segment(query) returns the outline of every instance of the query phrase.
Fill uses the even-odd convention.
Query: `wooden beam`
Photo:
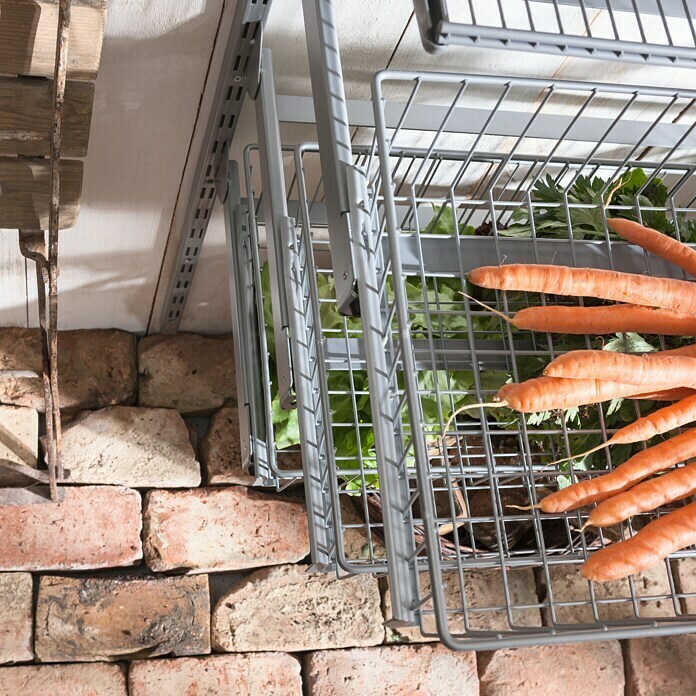
[[[55,63],[58,9],[58,0],[0,0],[0,73],[30,76],[52,77]],[[73,79],[92,80],[96,78],[100,59],[104,29],[106,6],[106,0],[74,0],[72,4],[72,18],[69,36],[68,77]]]
[[[47,79],[0,77],[0,154],[7,154],[31,156],[46,156],[50,154],[50,128],[52,121],[52,97],[53,81]],[[65,157],[83,157],[87,155],[94,89],[93,83],[69,81],[66,86],[66,91],[63,115],[63,134],[61,152]]]
[[[11,229],[48,229],[50,195],[49,160],[0,157],[0,228]],[[60,225],[61,230],[75,225],[79,211],[82,185],[83,165],[80,160],[61,160]]]

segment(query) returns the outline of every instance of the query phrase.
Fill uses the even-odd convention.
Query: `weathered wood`
[[[52,120],[52,97],[53,81],[45,79],[0,77],[0,154],[11,154],[31,156],[48,156],[50,149],[50,128]],[[63,133],[61,150],[64,157],[83,157],[87,155],[94,89],[93,83],[71,81],[67,83],[63,116]]]
[[[58,12],[58,0],[0,0],[0,73],[52,77],[55,65]],[[68,59],[68,77],[75,79],[95,79],[99,67],[106,12],[105,0],[75,0],[69,38],[70,52]]]
[[[50,196],[49,165],[48,160],[0,157],[0,228],[19,229],[48,229]],[[80,204],[83,170],[82,162],[77,160],[62,160],[61,165],[61,182],[60,229],[72,227],[77,220]]]
[[[24,464],[4,459],[0,459],[0,472],[9,471],[39,481],[43,483],[47,483],[49,478],[46,472]]]

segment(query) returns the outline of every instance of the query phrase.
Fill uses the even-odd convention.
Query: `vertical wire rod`
[[[58,245],[60,186],[60,160],[62,133],[62,120],[66,80],[69,32],[71,16],[71,0],[60,0],[59,5],[54,76],[53,109],[53,120],[51,132],[50,177],[51,192],[48,243],[48,306],[47,329],[49,349],[49,375],[51,398],[51,414],[46,407],[46,419],[52,421],[53,436],[49,442],[49,461],[58,478],[62,478],[63,472],[61,453],[61,434],[60,407],[58,387],[58,365],[57,356],[58,344],[57,323]]]
[[[54,430],[52,417],[53,411],[53,397],[50,381],[49,345],[47,328],[46,301],[48,290],[48,263],[46,258],[45,239],[43,232],[39,231],[27,231],[19,230],[19,245],[22,256],[34,262],[36,271],[38,309],[42,355],[42,381],[45,405],[47,439],[49,443],[54,442]],[[59,501],[60,497],[57,485],[58,472],[49,450],[48,460],[48,477],[50,497],[54,501]]]

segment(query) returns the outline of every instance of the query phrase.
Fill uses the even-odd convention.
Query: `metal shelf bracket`
[[[189,293],[214,204],[217,199],[224,201],[226,196],[227,152],[225,145],[229,143],[235,131],[244,100],[245,86],[245,76],[254,47],[258,43],[272,0],[238,0],[215,94],[214,104],[208,124],[204,144],[196,167],[194,182],[179,233],[179,242],[161,316],[160,329],[161,333],[173,333],[178,330]]]

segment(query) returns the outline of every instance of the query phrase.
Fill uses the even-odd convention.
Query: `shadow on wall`
[[[64,324],[65,309],[88,301],[102,311],[105,317],[109,315],[115,297],[119,298],[122,313],[132,317],[142,314],[142,307],[138,298],[138,289],[147,282],[145,277],[135,277],[130,271],[139,261],[140,255],[136,253],[123,252],[116,254],[90,255],[88,263],[82,264],[71,261],[68,270],[59,280],[59,328],[124,328],[123,323],[111,325],[105,321],[90,325]],[[231,325],[226,247],[211,243],[206,249],[207,253],[188,300],[186,314],[179,330],[186,331],[225,332],[230,330]],[[29,310],[30,326],[38,326],[36,298],[36,277],[33,263],[29,262],[27,266],[27,283],[29,294]],[[0,327],[15,326],[24,326],[26,322],[17,322],[18,308],[24,317],[25,306],[0,305]],[[77,276],[87,279],[91,273],[97,276],[99,280],[83,282],[72,288],[64,276]],[[0,263],[0,278],[6,270]],[[135,333],[145,334],[144,327]]]
[[[186,308],[180,328],[181,331],[213,333],[224,333],[233,329],[232,324],[229,291],[227,252],[226,248],[215,243],[212,238],[200,261],[200,267],[196,275],[187,301]]]
[[[123,314],[130,316],[139,316],[143,309],[137,296],[137,291],[146,281],[145,277],[132,275],[132,270],[140,258],[140,254],[128,252],[110,254],[90,255],[88,263],[82,264],[72,261],[62,266],[66,272],[59,277],[59,328],[123,328],[122,324],[113,326],[106,321],[100,322],[93,325],[65,325],[64,317],[68,308],[90,301],[90,305],[101,310],[105,317],[109,315],[115,298],[118,298]],[[37,297],[35,267],[33,262],[26,262],[27,278],[29,325],[33,327],[38,325]],[[0,299],[0,327],[17,326],[26,326],[25,322],[17,322],[18,309],[23,317],[26,310],[25,306],[7,305]],[[77,276],[84,280],[77,286],[71,287],[65,276]],[[0,263],[0,277],[6,271]],[[97,280],[89,281],[90,274],[96,276]],[[62,265],[59,254],[59,266]]]

